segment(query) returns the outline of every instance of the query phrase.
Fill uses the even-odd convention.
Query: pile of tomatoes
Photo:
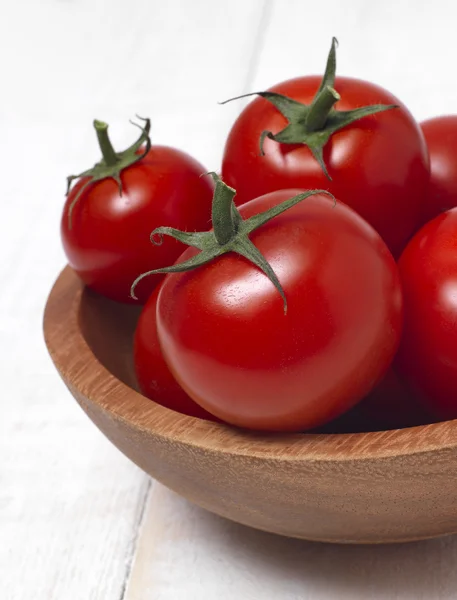
[[[335,75],[337,42],[333,40],[323,77],[306,76],[280,83],[251,101],[236,120],[226,141],[220,175],[209,173],[195,159],[175,148],[151,145],[147,118],[134,145],[119,154],[112,147],[105,122],[94,122],[103,158],[95,167],[71,178],[61,224],[62,240],[70,265],[89,287],[115,301],[144,304],[135,332],[134,359],[139,387],[145,395],[176,412],[251,429],[273,431],[357,431],[402,427],[457,417],[457,207],[457,116],[437,117],[419,125],[405,106],[389,92],[369,82]]]

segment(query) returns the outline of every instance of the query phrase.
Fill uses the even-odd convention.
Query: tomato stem
[[[307,131],[312,132],[318,131],[324,128],[330,112],[335,104],[340,98],[340,96],[336,90],[329,86],[325,86],[314,98],[306,117],[305,124]]]
[[[100,148],[104,161],[107,166],[114,166],[118,162],[118,158],[109,138],[108,131],[108,124],[104,122],[98,120],[94,120],[93,124],[96,131],[97,136]]]
[[[226,185],[219,179],[215,179],[216,184],[215,189],[212,206],[212,221],[214,234],[218,243],[222,246],[228,243],[237,233],[237,226],[233,209],[234,204],[233,199],[236,193],[234,189]]]
[[[386,105],[376,104],[344,111],[335,109],[334,105],[341,97],[335,89],[336,63],[336,50],[337,42],[336,38],[332,38],[332,44],[327,59],[325,71],[318,91],[310,104],[304,104],[274,91],[263,91],[246,94],[227,100],[222,104],[241,98],[257,95],[271,103],[286,119],[287,125],[281,130],[277,132],[266,130],[261,132],[259,140],[260,155],[264,154],[263,146],[266,137],[281,144],[302,144],[308,147],[319,164],[327,178],[332,180],[323,158],[323,150],[332,135],[341,129],[363,118],[396,108],[396,105]]]
[[[169,227],[158,227],[151,234],[151,241],[158,246],[162,243],[164,234],[195,248],[201,251],[188,259],[163,268],[149,271],[138,276],[131,286],[131,297],[136,300],[135,289],[137,285],[143,278],[153,274],[164,273],[178,273],[192,270],[202,266],[227,253],[232,252],[242,256],[258,268],[268,277],[283,299],[284,313],[287,314],[287,302],[285,293],[277,276],[269,263],[249,238],[251,233],[275,217],[312,195],[322,193],[334,198],[329,192],[322,190],[310,190],[292,197],[262,213],[257,214],[244,221],[233,201],[236,191],[224,183],[216,173],[212,172],[207,174],[211,176],[216,184],[213,199],[213,208],[212,213],[213,229],[205,232],[188,232]]]
[[[73,182],[78,179],[86,179],[83,185],[81,185],[77,193],[74,197],[69,207],[68,213],[69,225],[69,229],[72,229],[72,216],[73,210],[84,192],[91,184],[106,179],[111,178],[117,183],[119,190],[119,194],[122,195],[122,187],[121,174],[123,170],[131,166],[145,157],[151,148],[151,141],[149,136],[150,126],[150,121],[148,118],[144,119],[136,116],[145,122],[144,128],[138,124],[131,122],[141,130],[141,134],[137,140],[130,146],[126,150],[116,153],[112,145],[108,135],[108,125],[102,121],[94,120],[94,125],[102,154],[102,160],[91,168],[76,175],[71,175],[67,177],[67,188],[66,195],[69,195]]]

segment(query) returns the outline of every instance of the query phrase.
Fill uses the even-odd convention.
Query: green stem
[[[118,158],[116,153],[112,145],[108,135],[108,124],[98,120],[94,120],[94,127],[96,131],[100,148],[104,161],[107,166],[114,166],[118,162]]]
[[[136,300],[135,291],[136,287],[141,280],[149,275],[161,273],[182,273],[205,265],[214,259],[230,252],[237,254],[245,258],[263,272],[277,289],[283,301],[285,315],[287,311],[287,301],[285,293],[278,278],[270,264],[250,239],[250,234],[282,213],[312,195],[319,194],[327,194],[335,201],[334,197],[330,193],[323,190],[310,190],[287,199],[263,212],[244,220],[233,201],[236,191],[225,184],[215,172],[209,174],[216,183],[213,199],[213,229],[209,231],[197,232],[188,232],[168,227],[158,227],[151,233],[151,240],[156,235],[166,235],[201,251],[193,254],[190,258],[172,265],[143,273],[136,278],[131,287],[131,297]],[[228,225],[224,226],[223,219],[227,219]]]
[[[334,105],[340,98],[340,96],[336,90],[329,86],[325,86],[315,97],[309,109],[309,111],[305,121],[306,129],[310,132],[318,131],[324,128],[329,114]]]
[[[311,104],[306,104],[272,91],[255,92],[255,94],[271,103],[283,116],[287,122],[283,129],[274,133],[268,129],[261,128],[259,141],[260,151],[260,156],[264,156],[263,145],[266,137],[280,144],[306,145],[317,161],[326,177],[331,181],[331,178],[323,158],[324,147],[336,132],[366,117],[399,107],[395,105],[378,104],[363,106],[349,110],[338,110],[335,105],[341,97],[335,90],[336,52],[337,39],[333,38],[323,78]],[[241,98],[254,94],[244,94]]]
[[[236,193],[235,190],[226,185],[219,179],[215,179],[216,183],[212,208],[212,217],[213,229],[216,240],[221,246],[226,244],[237,234],[237,226],[234,217],[232,206],[234,197]]]

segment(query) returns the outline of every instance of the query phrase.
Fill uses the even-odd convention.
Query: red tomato
[[[259,140],[263,131],[279,132],[287,125],[286,119],[269,101],[260,97],[251,102],[241,113],[230,132],[225,147],[222,168],[222,179],[237,191],[237,205],[274,190],[294,187],[323,188],[328,190],[359,213],[378,231],[393,253],[397,257],[420,224],[422,207],[429,175],[429,165],[426,145],[420,128],[404,105],[394,96],[382,88],[368,82],[344,77],[336,77],[335,87],[341,97],[335,108],[344,111],[371,104],[397,104],[397,108],[363,118],[333,134],[324,148],[324,160],[333,181],[327,179],[321,167],[308,148],[303,145],[280,144],[268,138],[264,141],[264,157],[259,153]],[[270,89],[302,103],[310,104],[320,85],[321,77],[309,76],[286,81]]]
[[[352,409],[319,430],[320,432],[331,433],[361,432],[378,431],[417,426],[432,422],[432,418],[406,384],[391,367],[386,375],[374,389]]]
[[[145,396],[170,409],[191,416],[211,420],[218,420],[192,400],[179,385],[171,373],[163,357],[157,334],[156,313],[157,300],[160,287],[159,285],[150,296],[147,309],[142,310],[135,333],[134,344],[134,361],[137,380],[141,391]]]
[[[122,195],[116,182],[110,178],[90,184],[82,193],[74,207],[70,228],[69,210],[76,196],[88,180],[85,176],[75,186],[67,197],[61,221],[61,237],[69,263],[85,283],[96,291],[112,299],[123,302],[131,302],[130,287],[137,276],[147,270],[161,267],[175,261],[182,251],[180,244],[169,237],[159,248],[150,242],[150,232],[158,226],[162,225],[191,230],[207,227],[210,218],[213,183],[209,177],[200,177],[206,171],[203,166],[186,153],[173,148],[153,145],[145,157],[120,172]],[[140,302],[145,302],[153,289],[163,277],[156,275],[141,282],[136,290]]]
[[[457,419],[457,219],[457,208],[440,215],[423,227],[414,237],[408,245],[399,262],[399,268],[404,292],[405,312],[405,326],[398,358],[398,369],[420,395],[423,403],[437,419]]]
[[[366,395],[388,368],[398,345],[402,319],[402,297],[396,265],[385,244],[372,228],[350,208],[323,195],[313,195],[252,232],[250,239],[272,267],[286,294],[288,309],[285,315],[282,297],[268,278],[250,262],[234,253],[228,253],[191,272],[168,274],[161,287],[157,309],[158,334],[165,359],[180,384],[195,401],[210,412],[233,425],[262,430],[300,431],[320,425],[342,413]],[[243,219],[258,214],[301,192],[297,190],[281,190],[261,197],[240,208]],[[183,262],[196,254],[196,249],[189,247],[178,261]],[[155,309],[150,301],[145,307],[145,312]]]
[[[424,223],[432,219],[439,214],[457,206],[457,115],[448,115],[434,118],[420,123],[428,146],[430,157],[430,167],[431,171],[429,189],[425,202]]]

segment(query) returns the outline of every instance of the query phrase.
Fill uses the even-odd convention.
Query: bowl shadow
[[[324,598],[328,600],[336,599],[375,598],[414,600],[424,599],[433,600],[456,597],[457,583],[457,535],[400,544],[360,545],[340,545],[307,541],[283,537],[230,522],[197,508],[191,507],[206,534],[210,533],[210,543],[215,545],[214,552],[220,551],[222,545],[229,555],[249,569],[249,577],[262,578],[262,588],[282,586],[291,590],[291,595],[284,594],[283,598]]]

